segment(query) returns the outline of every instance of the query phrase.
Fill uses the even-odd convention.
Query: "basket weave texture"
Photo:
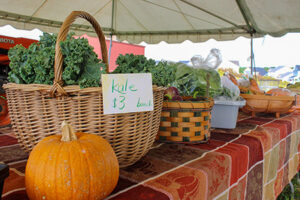
[[[206,142],[210,138],[211,116],[211,111],[213,104],[213,99],[209,99],[204,101],[163,101],[163,108],[161,116],[161,121],[157,139],[164,142],[168,141],[177,142]]]
[[[276,113],[276,117],[279,118],[281,113],[286,113],[294,104],[296,99],[292,96],[276,96],[262,95],[244,94],[239,95],[244,98],[246,100],[246,104],[243,108],[244,112],[250,111],[252,112],[252,116],[255,116],[255,113],[261,113],[259,112],[268,113]]]
[[[109,142],[113,148],[119,161],[120,167],[124,167],[133,164],[148,152],[154,142],[159,127],[163,98],[164,88],[153,86],[153,95],[154,111],[119,114],[107,115],[103,114],[102,87],[93,87],[82,89],[77,86],[67,86],[63,87],[62,77],[62,66],[63,58],[60,51],[59,42],[65,39],[70,26],[77,17],[84,18],[92,24],[100,40],[102,56],[103,61],[107,64],[107,50],[104,36],[99,25],[93,17],[86,12],[78,11],[73,11],[64,22],[59,32],[56,45],[55,66],[55,79],[53,85],[29,84],[21,84],[9,83],[4,86],[7,96],[9,111],[13,128],[17,138],[22,147],[28,152],[44,137],[55,134],[60,134],[61,127],[61,123],[65,120],[72,125],[77,132],[84,132],[96,134],[101,136]]]

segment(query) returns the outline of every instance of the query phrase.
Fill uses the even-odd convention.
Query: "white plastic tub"
[[[211,127],[214,128],[234,129],[236,126],[237,119],[238,115],[238,111],[240,107],[242,107],[246,104],[246,100],[236,101],[221,101],[215,100],[214,103],[212,110]]]

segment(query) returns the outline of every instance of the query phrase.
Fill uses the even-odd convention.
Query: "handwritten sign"
[[[132,112],[153,111],[153,101],[152,78],[151,73],[140,73],[138,74],[102,74],[102,90],[103,98],[104,114],[126,113]]]

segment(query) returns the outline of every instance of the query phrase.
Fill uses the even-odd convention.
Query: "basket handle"
[[[106,67],[106,72],[109,73],[108,59],[107,52],[106,41],[104,35],[100,26],[95,19],[95,18],[88,13],[83,11],[73,11],[65,20],[62,25],[58,34],[55,49],[55,54],[54,73],[55,77],[54,80],[53,85],[50,91],[50,94],[53,98],[58,92],[57,96],[62,96],[67,95],[66,91],[63,88],[62,72],[63,72],[62,66],[63,64],[63,58],[62,54],[60,50],[60,42],[65,40],[69,31],[71,25],[75,20],[77,18],[81,18],[85,19],[90,22],[90,23],[93,27],[97,35],[100,42],[102,57],[103,62],[106,64],[107,68]]]

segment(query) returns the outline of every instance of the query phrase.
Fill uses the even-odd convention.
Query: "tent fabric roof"
[[[137,43],[144,41],[148,43],[157,43],[161,41],[165,41],[171,43],[177,43],[186,40],[190,40],[194,42],[200,42],[205,41],[211,38],[218,40],[231,40],[241,36],[249,37],[251,32],[256,37],[268,34],[275,36],[280,36],[288,32],[296,32],[300,31],[300,0],[180,0],[84,0],[70,0],[66,1],[58,0],[28,0],[20,5],[20,0],[1,1],[0,16],[0,26],[9,24],[17,28],[30,30],[36,28],[48,32],[57,32],[65,18],[74,10],[82,10],[87,12],[94,16],[103,29],[106,34],[111,34],[116,35],[119,40],[126,40],[130,42]],[[72,27],[72,31],[79,35],[85,33],[93,35],[93,30],[89,24],[83,20],[76,20],[76,24]]]

